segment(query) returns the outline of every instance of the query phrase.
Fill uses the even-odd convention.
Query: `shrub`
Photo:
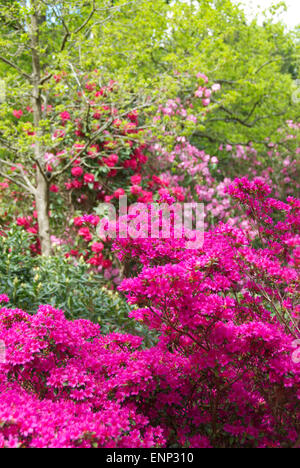
[[[135,397],[137,382],[146,384],[150,374],[146,369],[137,373],[140,364],[136,362],[136,355],[141,343],[141,338],[128,335],[112,334],[106,337],[100,334],[99,326],[84,320],[68,321],[61,312],[49,306],[41,306],[37,314],[32,316],[20,310],[0,309],[0,338],[4,340],[6,347],[6,363],[0,366],[1,383],[0,420],[0,447],[19,448],[33,447],[38,448],[80,447],[84,448],[107,447],[148,447],[164,444],[162,430],[151,426],[148,419],[138,412],[137,405],[124,397],[128,391]]]
[[[81,260],[75,262],[58,255],[54,257],[47,258],[39,256],[33,257],[30,250],[31,236],[19,227],[13,227],[0,237],[0,293],[5,292],[10,298],[12,306],[25,310],[31,314],[35,314],[40,304],[49,304],[65,311],[66,317],[71,319],[82,318],[101,324],[103,334],[114,331],[134,332],[145,336],[146,343],[152,343],[153,339],[144,327],[132,319],[128,319],[128,313],[130,309],[125,300],[118,292],[108,289],[103,275],[90,272],[87,265]]]
[[[6,345],[6,363],[1,366],[1,391],[4,395],[0,404],[2,445],[26,447],[156,447],[298,447],[300,443],[300,367],[297,346],[299,338],[299,247],[300,201],[291,197],[284,203],[270,197],[270,189],[260,180],[237,179],[227,190],[245,206],[258,231],[258,237],[253,245],[243,230],[223,224],[206,233],[203,248],[196,250],[184,250],[180,245],[181,240],[119,239],[114,243],[120,258],[140,252],[141,268],[137,277],[125,279],[120,288],[135,307],[130,313],[138,322],[142,321],[160,334],[159,342],[149,349],[142,349],[142,338],[116,333],[101,335],[98,326],[84,320],[68,321],[61,312],[49,306],[41,306],[36,316],[31,316],[20,310],[11,310],[6,307],[0,310],[0,338]]]
[[[300,313],[299,298],[299,253],[300,201],[291,197],[284,203],[270,197],[270,188],[259,178],[251,182],[245,178],[235,180],[228,190],[245,208],[258,235],[252,246],[246,232],[223,223],[206,233],[203,248],[198,250],[183,250],[184,240],[119,239],[115,245],[121,259],[134,256],[140,259],[143,268],[137,277],[125,280],[120,289],[127,293],[130,303],[139,307],[130,314],[161,333],[161,345],[173,352],[173,364],[178,370],[177,382],[167,388],[168,397],[165,401],[160,392],[160,403],[152,401],[150,413],[155,421],[168,428],[172,443],[193,444],[205,437],[213,447],[289,447],[299,444],[300,395],[299,391],[300,369],[295,350],[300,337],[299,324]]]

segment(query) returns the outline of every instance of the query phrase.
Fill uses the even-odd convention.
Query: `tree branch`
[[[41,85],[42,85],[46,82],[52,78],[53,74],[52,73],[48,75],[47,75],[42,78],[41,77],[40,84]]]
[[[33,195],[35,195],[35,189],[34,191],[28,186],[19,181],[12,177],[4,173],[0,170],[0,176],[4,178],[5,179],[9,180],[13,183],[26,190],[27,191],[28,191]]]
[[[26,175],[22,166],[23,165],[17,164],[16,166],[18,170],[19,170],[21,174],[21,177],[26,183],[29,191],[30,189],[31,193],[35,193],[35,189]],[[10,167],[10,169],[13,165],[13,163],[11,162],[6,161],[2,159],[0,159],[0,163]],[[13,180],[15,180],[14,178]]]
[[[77,28],[74,32],[74,34],[78,34],[90,21],[92,18],[96,10],[95,1],[96,0],[93,0],[93,4],[92,9],[87,19],[83,22],[81,26]]]
[[[243,119],[235,115],[234,112],[229,109],[228,109],[218,102],[213,99],[212,98],[212,102],[219,105],[219,109],[223,111],[229,115],[231,117],[220,118],[222,117],[209,119],[208,118],[207,122],[221,121],[226,122],[235,122],[247,127],[248,128],[253,128],[256,123],[261,120],[265,120],[270,118],[275,117],[281,116],[286,114],[286,110],[280,112],[267,115],[255,118],[252,122],[248,122],[249,119],[251,115],[252,115],[260,101],[256,102],[255,104],[246,118],[247,119]]]
[[[13,68],[21,75],[31,82],[31,76],[26,73],[15,64],[9,60],[4,57],[0,55],[0,60],[12,68]]]

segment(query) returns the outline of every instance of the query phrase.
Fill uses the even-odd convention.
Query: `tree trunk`
[[[31,39],[32,61],[32,86],[33,84],[32,96],[34,124],[36,131],[36,136],[34,149],[36,165],[36,190],[35,195],[36,207],[42,255],[51,256],[50,218],[49,220],[49,185],[45,175],[43,169],[45,163],[44,158],[44,154],[41,141],[41,136],[40,123],[42,119],[42,101],[40,85],[41,75],[41,71],[39,41],[39,13],[36,5],[36,1],[32,0],[33,12],[31,18],[30,31]]]
[[[37,216],[39,231],[39,239],[40,237],[42,255],[47,256],[51,256],[51,246],[49,214],[49,189],[47,181],[44,178],[39,169],[37,169],[37,179],[36,196],[35,194]]]

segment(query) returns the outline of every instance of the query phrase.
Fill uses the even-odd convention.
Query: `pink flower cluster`
[[[141,338],[128,335],[111,334],[107,337],[102,336],[98,326],[83,320],[72,322],[66,320],[62,311],[55,310],[50,306],[41,306],[36,316],[31,316],[20,310],[0,309],[0,339],[4,341],[6,348],[6,363],[0,365],[1,382],[0,387],[1,396],[0,407],[0,447],[11,448],[49,448],[143,447],[162,446],[165,442],[162,429],[158,426],[152,426],[147,417],[139,410],[135,397],[143,389],[154,384],[153,372],[154,358],[148,353],[139,351],[141,343]]]
[[[3,294],[0,294],[0,303],[9,303],[9,299],[7,295]]]
[[[34,317],[20,310],[0,309],[0,339],[6,346],[6,362],[0,366],[0,446],[5,447],[217,447],[298,447],[300,443],[300,366],[295,357],[295,341],[300,339],[299,322],[299,244],[300,200],[291,197],[284,202],[271,198],[270,188],[261,180],[235,179],[227,190],[245,207],[259,234],[253,246],[246,231],[228,224],[220,224],[206,233],[203,248],[195,250],[184,250],[184,239],[116,239],[115,248],[120,259],[125,262],[134,257],[140,260],[138,276],[125,279],[120,287],[133,307],[129,315],[157,331],[159,343],[143,350],[141,337],[115,333],[103,337],[98,326],[86,320],[68,321],[62,312],[50,306],[41,306]],[[83,223],[98,224],[94,215],[87,215],[75,221],[79,226]],[[94,242],[91,248],[96,255],[101,255],[102,242]],[[173,201],[166,193],[160,201]]]
[[[151,412],[167,425],[170,417],[177,430],[177,443],[185,444],[187,435],[207,438],[211,447],[288,447],[299,446],[300,386],[300,363],[293,358],[294,343],[300,336],[299,323],[300,315],[299,294],[300,290],[299,259],[300,201],[289,198],[285,204],[269,197],[270,189],[260,178],[251,182],[245,178],[233,182],[227,190],[245,204],[260,233],[261,246],[254,248],[251,244],[248,233],[224,223],[206,233],[204,247],[197,251],[183,251],[175,240],[155,241],[118,239],[115,246],[121,260],[135,256],[140,259],[143,268],[138,277],[125,280],[120,288],[135,307],[130,316],[161,332],[160,345],[172,350],[174,363],[178,360],[177,367],[181,375],[180,384],[169,388],[167,398],[168,408],[157,413],[153,407]],[[265,230],[265,210],[272,219],[272,232]],[[274,242],[274,235],[278,249],[270,249],[269,242]]]

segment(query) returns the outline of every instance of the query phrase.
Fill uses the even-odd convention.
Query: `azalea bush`
[[[0,446],[13,448],[30,447],[41,448],[78,447],[85,448],[108,447],[145,447],[158,446],[165,443],[161,428],[152,427],[148,419],[140,413],[134,402],[125,402],[123,396],[115,395],[119,390],[120,382],[124,379],[124,389],[126,394],[126,381],[132,381],[132,392],[135,393],[136,383],[140,380],[147,382],[149,372],[145,369],[143,376],[138,373],[135,353],[141,344],[141,338],[128,335],[112,334],[107,337],[101,335],[99,326],[85,320],[69,321],[65,318],[63,312],[48,306],[41,306],[37,314],[32,316],[18,309],[1,308],[1,339],[4,338],[6,346],[6,364],[1,367],[1,390],[0,417],[1,423]],[[7,302],[6,296],[0,296],[1,301]]]
[[[5,304],[0,313],[0,338],[6,344],[6,361],[2,366],[0,414],[2,445],[8,447],[216,447],[299,447],[300,381],[299,354],[298,350],[300,309],[299,302],[299,247],[300,201],[292,197],[282,202],[271,196],[271,188],[258,178],[252,181],[244,178],[235,180],[227,190],[244,208],[257,234],[253,242],[246,231],[228,224],[221,224],[205,233],[203,248],[191,250],[184,248],[185,239],[116,239],[115,248],[121,261],[130,254],[140,258],[141,265],[138,277],[125,279],[120,287],[134,308],[129,315],[159,333],[159,342],[148,349],[142,349],[142,338],[118,333],[102,334],[99,326],[85,320],[68,321],[62,312],[50,306],[41,306],[37,314],[32,316],[18,309],[9,309],[7,296],[0,296]]]

